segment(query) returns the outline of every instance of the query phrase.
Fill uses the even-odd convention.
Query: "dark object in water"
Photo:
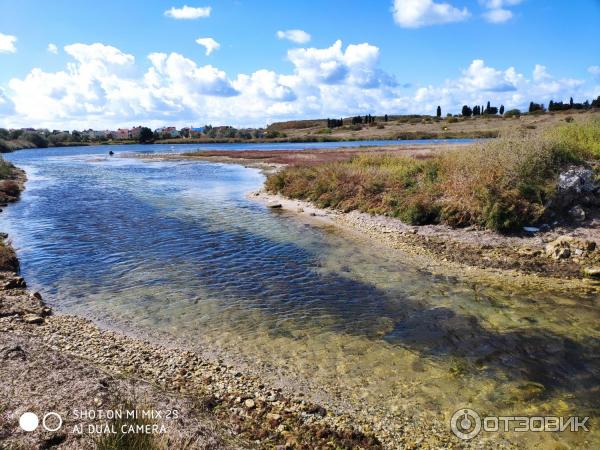
[[[111,151],[109,151],[109,155],[112,156],[114,155],[114,153],[111,149]]]

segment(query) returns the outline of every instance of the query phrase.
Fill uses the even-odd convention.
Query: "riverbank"
[[[249,197],[263,202],[280,204],[284,210],[300,214],[303,220],[326,222],[330,225],[339,225],[348,231],[371,237],[392,247],[425,258],[422,265],[465,275],[465,268],[471,276],[475,270],[494,279],[503,274],[511,280],[517,278],[557,287],[565,280],[584,291],[594,292],[598,290],[597,270],[600,265],[600,215],[594,207],[588,209],[586,220],[565,222],[541,229],[533,228],[510,234],[503,234],[477,226],[459,228],[441,224],[427,225],[410,225],[397,218],[379,214],[369,214],[355,210],[344,212],[331,208],[320,208],[313,203],[266,192],[263,190]],[[410,156],[419,161],[440,153],[466,150],[474,144],[417,145],[329,149],[296,151],[284,150],[250,151],[201,151],[178,154],[140,155],[143,159],[172,161],[189,160],[239,164],[260,169],[268,176],[281,172],[285,167],[317,168],[344,162],[359,156],[371,158],[402,157]],[[568,247],[568,253],[560,250]]]
[[[31,444],[41,446],[50,439],[56,444],[66,444],[80,448],[96,448],[98,440],[86,433],[82,435],[71,432],[76,426],[109,423],[83,420],[73,412],[78,409],[117,409],[126,404],[131,408],[178,410],[180,419],[157,421],[168,429],[163,435],[153,437],[151,448],[166,448],[166,442],[179,448],[250,448],[283,445],[298,448],[380,448],[379,440],[357,430],[349,417],[333,414],[322,407],[300,397],[286,397],[280,390],[267,387],[257,378],[243,373],[218,361],[209,361],[192,352],[155,344],[102,329],[82,318],[66,315],[53,315],[38,294],[27,292],[24,280],[15,274],[1,273],[0,278],[0,332],[3,337],[0,390],[3,395],[0,429],[4,442],[16,445]],[[18,416],[28,410],[42,414],[47,411],[57,411],[63,418],[63,428],[54,434],[39,432],[29,434],[17,429]],[[26,382],[15,385],[15,381],[25,369],[29,374]]]
[[[321,149],[286,150],[241,150],[237,151],[223,150],[202,150],[180,153],[127,154],[126,157],[134,157],[150,161],[154,160],[167,161],[203,161],[217,163],[229,163],[258,168],[267,174],[281,169],[286,166],[300,164],[308,166],[345,161],[354,156],[365,154],[376,156],[390,154],[402,156],[410,156],[419,159],[428,157],[442,149],[451,151],[467,147],[473,144],[447,142],[432,144],[423,143],[419,144],[405,144],[382,146],[338,147],[339,148]]]
[[[594,121],[566,125],[541,133],[515,134],[451,151],[435,151],[411,157],[396,153],[366,153],[350,155],[345,159],[306,164],[298,160],[268,175],[264,188],[270,193],[312,202],[317,206],[341,212],[341,218],[367,234],[383,229],[394,241],[394,245],[415,248],[442,261],[490,270],[515,270],[522,273],[562,279],[589,278],[597,281],[600,276],[600,186],[597,180],[599,151],[596,137],[600,135],[600,122]]]

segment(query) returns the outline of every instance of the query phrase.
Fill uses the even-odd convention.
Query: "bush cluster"
[[[266,186],[269,191],[281,193],[285,196],[312,201],[321,207],[331,207],[346,211],[354,210],[397,217],[408,223],[417,225],[443,223],[453,226],[479,225],[496,231],[507,232],[537,222],[543,218],[548,200],[555,194],[560,171],[570,164],[600,159],[600,120],[594,120],[586,123],[568,123],[549,132],[524,135],[514,134],[479,143],[467,149],[447,151],[422,159],[386,154],[361,154],[343,162],[334,162],[311,166],[290,166],[268,177]]]

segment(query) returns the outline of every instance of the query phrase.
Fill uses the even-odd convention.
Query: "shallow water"
[[[396,420],[405,417],[446,420],[460,407],[468,406],[483,414],[524,415],[598,415],[600,362],[598,299],[563,293],[491,288],[479,282],[465,282],[420,271],[402,254],[348,238],[333,230],[312,227],[283,212],[270,210],[245,198],[245,193],[260,186],[264,180],[259,171],[238,166],[197,162],[145,162],[135,159],[106,157],[107,147],[19,151],[7,157],[28,172],[29,182],[21,200],[0,214],[0,229],[9,233],[19,255],[24,277],[56,310],[88,316],[110,325],[158,331],[193,346],[217,348],[250,361],[278,377],[296,378],[321,387],[347,407]],[[597,440],[597,434],[526,434],[507,437],[530,444],[564,442],[581,446],[585,440]],[[143,151],[164,151],[164,147],[143,147]],[[137,146],[125,146],[124,151],[138,150]]]

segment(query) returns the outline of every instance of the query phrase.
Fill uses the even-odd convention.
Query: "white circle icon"
[[[62,422],[63,424],[62,418],[58,413],[54,412],[49,412],[44,415],[42,422],[43,427],[48,431],[53,432],[59,430],[62,426]],[[51,418],[50,424],[54,424],[54,426],[48,425],[47,420]]]
[[[38,417],[35,413],[29,412],[25,412],[20,416],[19,421],[19,426],[25,431],[29,432],[34,431],[38,427],[39,421]]]
[[[471,409],[461,409],[456,411],[452,417],[450,423],[452,431],[459,439],[467,440],[471,439],[478,435],[481,430],[481,419],[478,413]]]

